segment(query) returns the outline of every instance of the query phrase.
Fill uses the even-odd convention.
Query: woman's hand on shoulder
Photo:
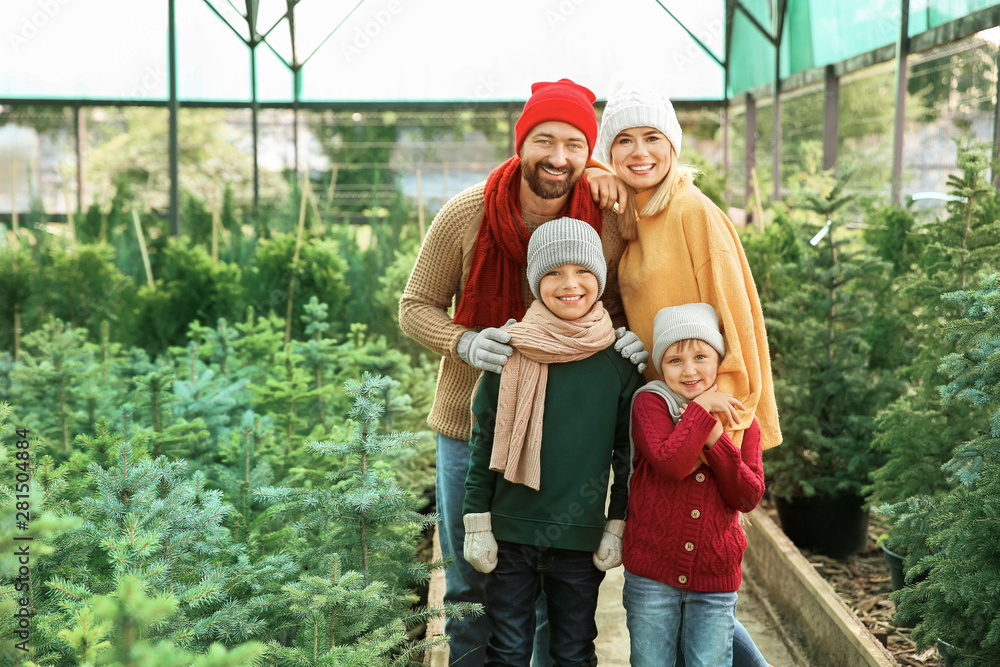
[[[615,174],[597,167],[590,167],[585,170],[585,174],[589,183],[592,197],[602,210],[613,209],[617,206],[617,211],[624,211],[628,195],[625,184]]]

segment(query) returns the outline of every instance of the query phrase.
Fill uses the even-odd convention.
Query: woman
[[[781,440],[773,391],[767,342],[759,298],[739,237],[725,214],[693,185],[694,170],[678,165],[682,133],[670,100],[658,90],[625,89],[610,97],[603,113],[594,157],[609,166],[628,189],[627,204],[619,219],[621,235],[628,242],[618,265],[618,285],[629,325],[649,351],[653,345],[653,324],[656,313],[664,307],[697,302],[710,304],[718,314],[728,353],[717,371],[718,391],[731,394],[746,408],[726,430],[737,447],[742,442],[743,432],[756,418],[760,425],[763,448],[775,447]],[[734,639],[734,667],[767,665],[742,625],[737,623]],[[633,653],[650,657],[652,637],[643,638],[641,629],[632,635]],[[649,381],[659,376],[652,364],[645,374]]]

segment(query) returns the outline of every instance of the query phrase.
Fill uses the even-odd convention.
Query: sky
[[[569,77],[591,88],[601,100],[625,84],[638,82],[663,88],[674,99],[720,99],[723,85],[723,69],[705,54],[656,0],[505,0],[499,3],[470,0],[304,0],[296,9],[299,59],[313,53],[303,69],[302,99],[308,101],[486,101],[527,99],[532,82]],[[6,0],[0,14],[0,98],[87,97],[162,101],[167,95],[167,2],[160,0]],[[249,51],[236,34],[211,11],[206,0],[176,0],[178,33],[178,88],[181,99],[245,101],[250,97]],[[723,50],[723,0],[662,2],[720,57]],[[284,101],[292,99],[292,76],[272,50],[261,45],[258,57],[259,100]],[[283,16],[285,0],[260,0],[259,31],[264,32]],[[268,40],[281,55],[290,56],[288,29],[281,23]],[[228,0],[208,0],[237,26],[242,20]]]

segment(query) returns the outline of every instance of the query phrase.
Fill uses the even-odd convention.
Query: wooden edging
[[[444,568],[439,568],[433,573],[429,583],[428,600],[428,607],[441,607],[444,601],[445,583]],[[449,660],[449,645],[443,644],[432,648],[425,653],[424,660],[424,665],[428,667],[447,667]],[[426,637],[438,637],[444,634],[445,619],[441,616],[431,620],[428,624],[426,632]],[[442,556],[437,528],[436,525],[433,530],[433,561],[440,561]]]
[[[760,587],[779,617],[785,630],[801,647],[813,664],[825,667],[899,667],[894,659],[844,603],[826,580],[822,578],[764,510],[759,508],[748,515],[747,535],[748,545],[743,561],[751,572],[756,586]]]

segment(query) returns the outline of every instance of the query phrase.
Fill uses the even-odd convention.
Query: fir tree
[[[238,438],[238,448],[222,450],[223,459],[234,459],[229,464],[216,466],[218,484],[233,504],[230,525],[233,531],[234,541],[246,544],[251,541],[251,533],[258,525],[257,519],[261,512],[262,501],[253,492],[272,483],[274,476],[269,463],[258,455],[256,448],[258,436],[260,432],[260,416],[249,410],[244,413]]]
[[[62,321],[50,317],[40,330],[28,335],[24,340],[23,365],[14,370],[14,378],[19,396],[25,406],[33,406],[33,430],[43,433],[62,444],[63,453],[68,454],[73,432],[85,418],[82,388],[86,386],[91,375],[98,370],[91,347],[86,342],[87,330],[68,328]]]
[[[283,449],[280,463],[283,468],[291,463],[293,452],[298,450],[304,439],[302,431],[307,427],[306,407],[316,395],[316,391],[309,389],[310,379],[303,366],[303,357],[293,351],[293,345],[289,344],[284,347],[277,360],[280,364],[273,376],[267,378],[262,385],[254,385],[255,402],[260,409],[273,415],[276,423],[283,434]]]
[[[144,591],[142,583],[137,577],[123,577],[114,594],[91,597],[74,616],[73,625],[60,631],[60,638],[70,647],[77,664],[96,664],[100,657],[100,663],[117,667],[173,667],[179,665],[189,665],[193,667],[242,667],[249,664],[259,664],[259,660],[268,650],[258,642],[248,642],[228,650],[220,644],[214,644],[203,654],[193,654],[169,641],[150,642],[147,638],[149,630],[171,621],[178,608],[177,599],[169,593],[150,596]]]
[[[877,259],[868,248],[852,243],[839,212],[853,197],[843,194],[850,172],[838,178],[825,196],[807,195],[800,206],[819,215],[824,224],[805,228],[813,238],[802,254],[800,264],[786,265],[782,270],[798,288],[767,306],[769,334],[774,343],[775,393],[779,401],[785,445],[765,453],[766,466],[775,483],[775,492],[787,498],[814,495],[857,495],[878,463],[869,446],[875,413],[897,390],[898,384],[891,374],[879,372],[870,365],[871,347],[865,336],[876,299],[874,289],[887,270],[885,263]]]
[[[942,298],[942,294],[959,290],[992,262],[1000,248],[998,194],[991,194],[986,179],[987,159],[981,149],[960,150],[959,162],[962,172],[948,178],[954,200],[949,205],[946,219],[920,227],[920,252],[911,271],[901,275],[893,292],[900,304],[900,322],[907,333],[899,348],[913,351],[908,363],[898,371],[912,389],[879,414],[872,445],[886,457],[886,463],[874,472],[869,498],[883,504],[879,510],[890,515],[889,547],[907,555],[907,568],[929,552],[925,541],[929,530],[927,513],[949,486],[943,464],[950,459],[957,444],[972,439],[987,416],[983,406],[972,403],[959,408],[942,404],[939,388],[949,382],[940,360],[955,351],[954,343],[944,335],[943,324],[954,321],[962,311],[959,301]]]
[[[927,577],[913,588],[896,593],[900,616],[907,618],[923,617],[913,634],[920,650],[939,637],[962,650],[956,665],[996,664],[1000,659],[1000,544],[1000,274],[984,277],[979,288],[947,295],[948,300],[961,306],[963,316],[947,328],[949,338],[955,342],[956,352],[942,359],[941,370],[952,380],[940,390],[945,405],[970,404],[981,406],[988,411],[984,429],[971,441],[957,445],[954,457],[944,466],[951,474],[951,488],[947,493],[932,500],[925,496],[922,507],[915,507],[913,498],[909,508],[923,511],[919,516],[927,522],[927,553],[914,567],[910,575]]]
[[[331,385],[326,385],[324,379],[331,365],[331,358],[334,342],[325,336],[330,326],[327,320],[327,304],[320,302],[314,295],[304,307],[305,313],[300,319],[306,324],[305,334],[308,338],[306,342],[298,344],[306,364],[314,378],[314,388],[319,422],[325,429],[326,425],[325,403],[330,394]]]
[[[175,415],[189,422],[200,420],[207,426],[209,433],[209,443],[228,433],[231,415],[243,402],[242,390],[247,383],[242,380],[231,383],[210,368],[206,368],[197,358],[198,345],[192,342],[188,347],[189,359],[186,379],[178,379],[174,381],[174,391],[176,398]],[[191,454],[194,460],[205,453],[202,448],[202,437],[196,437],[194,441],[195,449]]]
[[[253,384],[263,382],[270,374],[276,358],[283,346],[284,330],[284,320],[271,314],[267,316],[256,316],[254,308],[248,307],[246,320],[233,325],[239,335],[233,344],[234,351],[242,369],[241,376]]]
[[[417,514],[413,497],[396,484],[391,473],[377,459],[403,445],[411,436],[398,433],[383,434],[377,425],[384,411],[377,399],[386,380],[365,373],[360,381],[347,382],[346,390],[355,400],[348,416],[356,425],[346,443],[317,442],[306,445],[318,454],[345,457],[346,466],[328,475],[328,484],[310,489],[266,488],[256,493],[297,517],[294,525],[296,532],[310,536],[301,557],[310,574],[284,588],[292,609],[302,621],[293,645],[280,654],[294,665],[331,665],[362,658],[366,664],[391,664],[404,662],[426,642],[406,646],[405,624],[422,622],[443,610],[408,609],[413,602],[405,587],[417,580],[426,580],[437,563],[425,564],[413,562],[416,535],[436,517]],[[445,612],[459,615],[479,611],[475,605],[459,605]]]
[[[220,318],[215,329],[205,327],[196,322],[192,323],[189,328],[188,337],[199,343],[199,352],[215,364],[226,380],[230,380],[231,368],[231,361],[234,355],[234,347],[239,335],[238,331],[228,327],[225,318]]]
[[[77,520],[45,511],[45,494],[57,490],[46,491],[43,485],[31,481],[38,468],[31,460],[31,452],[38,451],[38,439],[23,429],[16,430],[9,422],[12,412],[9,404],[0,402],[0,470],[3,482],[0,486],[0,659],[6,664],[12,664],[28,655],[21,648],[29,648],[33,652],[38,648],[37,619],[31,618],[32,633],[30,638],[16,634],[22,630],[17,616],[20,600],[26,597],[28,613],[34,615],[43,604],[45,597],[37,571],[33,567],[27,576],[19,581],[22,564],[17,555],[18,550],[28,544],[32,563],[52,552],[52,545],[59,535],[74,528],[78,524]],[[17,524],[18,501],[28,503],[32,519],[20,528]],[[43,470],[48,467],[43,461]],[[29,495],[26,502],[23,494]],[[25,583],[31,587],[25,590]]]

